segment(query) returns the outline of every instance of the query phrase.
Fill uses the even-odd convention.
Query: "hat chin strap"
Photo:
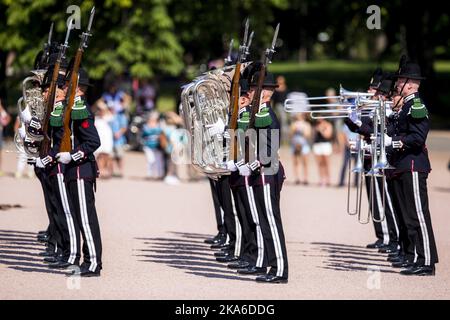
[[[409,80],[409,78],[407,78],[406,81],[402,87],[402,88],[399,94],[401,96],[405,87]],[[399,99],[395,105],[392,109],[395,110],[397,109],[398,105],[402,99]]]

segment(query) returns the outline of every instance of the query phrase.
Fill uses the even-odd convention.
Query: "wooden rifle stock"
[[[257,85],[253,99],[248,129],[255,129],[255,124],[256,114],[258,113],[261,102],[261,97],[263,89],[263,85],[265,80],[266,67],[263,63],[259,71],[259,75]],[[250,145],[251,141],[245,142],[245,162],[248,163],[250,159]],[[255,149],[256,147],[256,141],[254,141]],[[245,138],[248,139],[248,137]]]
[[[229,123],[229,128],[231,131],[230,137],[231,135],[230,150],[229,159],[236,160],[237,154],[237,146],[235,134],[235,130],[237,129],[237,123],[239,111],[240,86],[240,77],[241,63],[239,62],[235,65],[235,70],[232,81],[231,100],[230,98],[231,104],[230,108],[231,110],[231,115]]]
[[[78,84],[78,80],[79,68],[83,51],[80,47],[77,51],[74,61],[73,67],[71,73],[70,83],[69,88],[70,89],[68,102],[64,114],[63,125],[64,129],[63,136],[61,142],[60,148],[60,152],[69,152],[72,150],[71,135],[72,134],[70,126],[71,122],[71,113],[75,100]]]
[[[54,66],[52,77],[50,85],[48,92],[46,104],[46,114],[43,125],[43,129],[44,139],[42,140],[39,155],[40,157],[44,157],[48,154],[50,146],[50,138],[48,134],[49,123],[50,115],[53,110],[56,95],[57,83],[60,67],[60,60],[58,59]]]

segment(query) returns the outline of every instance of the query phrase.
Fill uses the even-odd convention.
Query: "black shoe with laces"
[[[383,241],[379,239],[377,240],[373,243],[367,245],[366,248],[371,249],[379,249],[383,247],[385,247],[388,245],[383,244]]]
[[[260,276],[255,279],[257,281],[255,282],[264,283],[288,283],[288,278],[276,276],[271,274],[267,274],[267,275]]]

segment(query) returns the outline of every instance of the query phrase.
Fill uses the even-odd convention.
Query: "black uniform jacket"
[[[79,160],[73,160],[68,164],[66,165],[65,176],[66,181],[68,180],[83,179],[95,179],[98,175],[98,170],[95,158],[94,153],[100,146],[100,139],[96,128],[95,128],[93,115],[90,112],[88,118],[79,120],[72,120],[72,129],[73,141],[72,145],[73,147],[71,153],[72,157]]]
[[[403,143],[403,147],[400,149],[393,149],[392,160],[392,165],[396,167],[395,172],[398,173],[409,171],[423,172],[427,173],[431,171],[431,167],[428,155],[428,151],[426,145],[426,141],[429,130],[430,123],[427,115],[420,118],[414,118],[411,114],[411,108],[415,102],[414,100],[421,99],[417,93],[408,96],[404,99],[404,103],[401,110],[399,110],[398,115],[394,120],[393,129],[393,141],[397,141],[399,140]],[[422,100],[419,102],[423,104]]]

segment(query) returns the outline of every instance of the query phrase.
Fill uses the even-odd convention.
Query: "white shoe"
[[[175,176],[167,176],[164,178],[164,182],[170,185],[178,185],[180,184],[180,180]]]

